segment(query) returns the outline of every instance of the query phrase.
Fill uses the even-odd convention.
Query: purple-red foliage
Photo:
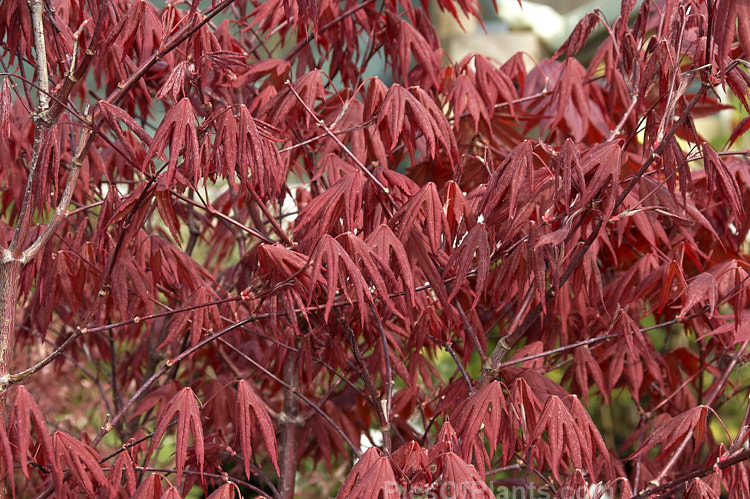
[[[749,343],[750,171],[747,152],[733,149],[750,125],[739,117],[725,144],[710,144],[695,120],[732,108],[750,111],[750,3],[740,0],[623,0],[620,16],[610,24],[600,12],[586,16],[554,56],[527,69],[521,54],[502,64],[478,54],[447,65],[424,1],[239,0],[171,2],[161,9],[145,0],[6,0],[0,3],[0,34],[3,70],[0,94],[0,472],[8,496],[183,497],[195,487],[211,497],[399,497],[402,493],[474,498],[499,496],[502,486],[553,492],[565,498],[618,490],[623,497],[684,493],[688,497],[749,497],[747,348]],[[437,0],[438,7],[457,18],[481,13],[476,0]],[[384,58],[392,85],[362,75],[376,56]],[[576,58],[595,32],[604,38],[585,64]]]

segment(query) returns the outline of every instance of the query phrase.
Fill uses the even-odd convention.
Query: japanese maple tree
[[[508,490],[569,497],[610,493],[610,497],[748,497],[750,491],[748,376],[750,261],[750,165],[745,134],[750,126],[750,3],[746,0],[624,0],[617,20],[589,13],[551,59],[535,62],[520,53],[502,64],[479,54],[449,62],[440,45],[425,3],[406,0],[215,0],[153,4],[146,0],[4,0],[0,5],[0,209],[0,495],[23,497],[292,497],[497,497]],[[705,137],[698,119],[732,108],[733,129],[720,139]],[[482,15],[476,0],[437,0],[438,7],[458,18]],[[596,30],[604,37],[584,63],[575,58]],[[379,60],[385,60],[385,78],[366,77]]]

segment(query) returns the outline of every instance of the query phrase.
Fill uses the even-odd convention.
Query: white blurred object
[[[530,30],[537,36],[548,49],[554,50],[565,41],[580,20],[588,13],[598,8],[611,23],[619,16],[620,0],[608,0],[586,1],[563,15],[549,5],[528,1],[521,1],[523,8],[520,7],[517,0],[498,0],[498,18],[512,30]]]

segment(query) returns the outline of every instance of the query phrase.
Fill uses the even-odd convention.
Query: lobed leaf
[[[381,451],[375,447],[370,447],[357,462],[349,473],[336,498],[389,499],[395,499],[400,497],[395,476],[388,457],[382,456]]]
[[[177,422],[176,449],[176,475],[177,483],[181,482],[187,454],[188,437],[191,432],[193,436],[195,457],[201,474],[203,472],[204,458],[204,442],[203,431],[198,402],[194,392],[190,387],[184,387],[174,395],[160,416],[149,447],[149,453],[152,453],[157,446],[175,415],[178,415]]]
[[[195,183],[202,173],[197,164],[200,157],[194,111],[189,98],[183,98],[168,110],[164,118],[158,127],[148,153],[142,163],[141,170],[146,171],[150,162],[168,147],[169,151],[169,156],[164,184],[170,189],[175,186],[178,178],[177,171],[177,159],[181,154],[185,161],[185,168],[182,178],[189,178]]]
[[[268,451],[277,474],[279,474],[278,457],[278,447],[273,424],[263,402],[250,385],[245,380],[239,380],[237,387],[237,399],[235,413],[237,436],[241,445],[246,477],[249,479],[251,475],[251,459],[254,454],[253,449],[257,449],[259,437],[263,438],[264,445]]]
[[[11,425],[15,422],[16,436],[16,447],[21,468],[27,479],[29,478],[27,454],[31,440],[31,427],[32,423],[43,452],[50,464],[55,485],[59,491],[62,486],[62,474],[57,462],[51,439],[46,427],[46,422],[35,400],[25,386],[19,386],[16,390],[11,421]]]
[[[659,444],[662,448],[656,459],[662,459],[671,453],[688,437],[692,434],[695,443],[694,452],[697,453],[705,435],[707,427],[707,415],[714,410],[704,405],[699,405],[681,413],[663,424],[658,426],[651,432],[646,440],[627,460],[631,460],[647,452]]]
[[[94,482],[108,490],[111,486],[99,462],[101,458],[95,450],[67,433],[58,431],[52,436],[53,446],[58,469],[67,469],[71,473],[73,481],[84,490],[89,497],[95,496]]]

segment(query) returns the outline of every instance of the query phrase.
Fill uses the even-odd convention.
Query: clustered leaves
[[[0,389],[0,469],[10,494],[112,497],[185,497],[195,486],[210,497],[392,497],[432,493],[455,497],[496,497],[508,486],[560,494],[618,492],[624,497],[683,493],[688,497],[746,497],[750,486],[746,368],[748,332],[750,181],[744,135],[750,122],[739,116],[724,144],[704,135],[697,119],[734,108],[750,112],[750,8],[745,0],[625,0],[613,24],[599,12],[587,15],[553,57],[531,65],[521,53],[502,63],[477,54],[447,64],[424,2],[241,0],[171,2],[160,8],[144,0],[0,2],[3,76],[0,92],[0,313]],[[438,0],[438,7],[457,18],[481,15],[477,2]],[[385,60],[386,74],[367,78],[377,60]],[[577,59],[583,47],[594,47],[593,56]]]

